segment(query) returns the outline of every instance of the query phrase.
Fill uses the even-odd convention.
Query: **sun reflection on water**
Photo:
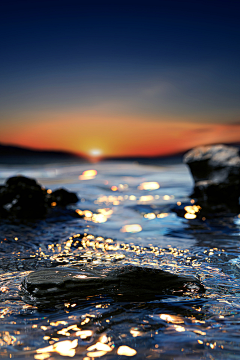
[[[141,183],[138,188],[140,190],[155,190],[160,188],[160,186],[158,182],[143,182],[145,183]]]
[[[83,172],[82,175],[79,176],[79,180],[90,180],[95,178],[97,174],[97,171],[95,170],[87,170]]]
[[[132,233],[141,232],[142,230],[142,229],[141,225],[137,224],[133,224],[129,225],[126,225],[122,227],[120,231],[123,232],[128,232]]]

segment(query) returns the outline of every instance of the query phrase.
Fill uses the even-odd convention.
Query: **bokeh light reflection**
[[[134,233],[142,231],[142,229],[141,225],[137,224],[132,224],[130,225],[126,225],[121,228],[121,232],[127,232]]]
[[[160,188],[160,186],[158,182],[143,182],[145,183],[141,183],[138,188],[140,190],[155,190]]]
[[[83,172],[82,175],[79,176],[79,180],[91,180],[95,178],[97,174],[97,171],[95,170],[87,170]]]

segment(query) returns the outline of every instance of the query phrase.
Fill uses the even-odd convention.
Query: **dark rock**
[[[50,197],[51,202],[56,202],[57,204],[58,205],[65,206],[72,203],[76,203],[79,200],[76,194],[72,192],[70,192],[65,189],[61,188],[54,191],[52,193]]]
[[[56,190],[53,197],[51,198],[46,189],[42,187],[33,179],[22,176],[16,176],[8,179],[5,185],[0,187],[0,218],[27,219],[32,219],[43,218],[50,210],[53,202],[56,202],[55,206],[58,205],[57,201],[54,199],[58,199],[59,204],[60,205],[65,206],[70,203],[78,201],[77,197],[75,194],[63,189]]]
[[[41,189],[41,186],[38,184],[37,183],[35,179],[33,179],[22,176],[18,175],[20,176],[15,176],[8,179],[7,178],[6,184],[7,186],[12,187],[24,187],[22,188],[35,187],[33,188],[37,187],[39,189]]]
[[[238,208],[239,204],[240,188],[240,157],[238,148],[222,145],[214,145],[212,146],[204,146],[198,147],[188,152],[184,157],[184,161],[189,167],[195,182],[194,191],[191,196],[198,199],[198,203],[202,206],[214,206],[216,211],[223,211],[229,208]]]
[[[149,297],[153,298],[157,295],[162,294],[180,294],[187,291],[195,292],[204,290],[201,284],[194,276],[182,276],[173,274],[157,269],[147,268],[143,268],[136,266],[129,265],[127,266],[116,266],[111,269],[103,269],[74,268],[60,268],[39,270],[30,274],[23,280],[20,292],[25,302],[39,306],[47,306],[71,299],[83,299],[89,296],[104,294],[108,294],[114,298],[120,296],[121,300],[129,299],[143,301]]]
[[[44,216],[47,211],[46,192],[34,179],[30,179],[23,176],[17,176],[8,179],[5,186],[0,189],[0,198],[1,214],[3,217],[12,216],[18,218],[40,218]]]

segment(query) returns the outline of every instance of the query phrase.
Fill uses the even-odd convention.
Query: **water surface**
[[[0,354],[2,358],[60,359],[64,358],[89,359],[123,359],[127,356],[136,359],[237,359],[240,355],[240,303],[239,299],[240,245],[240,219],[238,215],[233,216],[206,218],[190,218],[180,217],[171,209],[185,202],[195,205],[188,197],[193,185],[188,169],[184,165],[150,166],[133,163],[101,163],[97,164],[18,167],[1,167],[0,175],[2,184],[9,176],[20,174],[35,178],[44,186],[52,190],[61,187],[76,192],[81,200],[73,207],[83,218],[61,217],[17,224],[2,220],[0,227],[0,322]],[[102,292],[74,302],[68,302],[51,308],[43,309],[24,303],[19,295],[19,287],[23,278],[36,269],[54,266],[79,266],[83,265],[111,267],[115,262],[162,269],[177,274],[194,275],[200,279],[205,288],[205,294],[191,293],[156,296],[148,301],[119,301]],[[95,174],[83,172],[87,170],[95,170]]]

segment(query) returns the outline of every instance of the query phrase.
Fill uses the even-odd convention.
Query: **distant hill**
[[[36,164],[58,163],[71,162],[80,162],[84,163],[89,161],[83,156],[80,156],[71,152],[59,151],[36,150],[12,145],[6,145],[0,144],[0,164],[10,164],[14,165],[29,164],[29,165]],[[171,165],[178,164],[182,163],[183,156],[189,150],[175,154],[166,156],[154,156],[150,157],[146,156],[136,156],[114,157],[110,157],[102,158],[101,161],[133,162],[137,162],[141,164],[152,165]],[[240,150],[240,143],[229,143],[225,145],[238,147]]]
[[[41,164],[61,162],[86,162],[85,158],[70,152],[60,151],[49,151],[43,150],[45,151],[31,149],[17,146],[0,144],[0,164]]]
[[[161,156],[161,155],[149,157],[148,156],[144,157],[145,156],[133,157],[132,156],[126,157],[109,157],[104,159],[104,161],[111,161],[136,162],[140,164],[163,166],[166,165],[174,165],[183,163],[183,156],[191,149],[184,151],[183,151],[176,154],[173,154],[165,156]],[[235,142],[237,143],[225,143],[225,145],[238,147],[240,152],[240,142]],[[217,144],[209,144],[210,146],[213,145],[217,145],[220,143],[215,143]]]

